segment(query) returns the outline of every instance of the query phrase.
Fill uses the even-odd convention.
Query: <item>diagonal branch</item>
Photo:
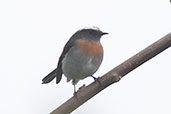
[[[163,51],[171,46],[171,33],[169,33],[169,34],[165,36],[151,45],[146,48],[140,52],[130,58],[113,69],[101,77],[99,78],[100,84],[96,81],[86,86],[85,85],[80,88],[77,93],[77,97],[75,96],[72,97],[63,104],[49,114],[68,114],[75,110],[77,108],[91,98],[104,89],[110,85],[114,83],[119,81],[120,79],[133,70],[147,61]]]

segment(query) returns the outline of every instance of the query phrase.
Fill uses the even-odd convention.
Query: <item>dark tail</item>
[[[46,84],[50,82],[56,77],[56,83],[59,83],[61,79],[62,75],[62,71],[61,70],[56,68],[57,69],[55,69],[51,72],[45,77],[42,79],[42,84]]]
[[[42,84],[45,84],[51,82],[56,76],[56,69],[55,69],[45,77],[42,79]]]

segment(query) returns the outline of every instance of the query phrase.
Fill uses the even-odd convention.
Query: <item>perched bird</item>
[[[56,83],[58,84],[60,81],[62,77],[62,73],[63,74],[66,76],[67,80],[67,82],[71,80],[73,85],[74,85],[74,93],[76,92],[75,87],[75,86],[79,80],[81,80],[89,76],[94,77],[92,78],[96,79],[93,75],[98,69],[103,59],[103,48],[100,42],[101,37],[106,34],[109,34],[101,31],[101,30],[93,28],[86,28],[78,31],[74,34],[72,36],[66,44],[60,57],[57,66],[57,68],[55,69],[45,77],[42,80],[42,84],[45,84],[51,82],[56,76]]]

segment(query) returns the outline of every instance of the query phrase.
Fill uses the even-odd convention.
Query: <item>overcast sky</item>
[[[70,83],[66,83],[66,79],[63,75],[62,81],[57,85],[53,82],[46,85],[41,85],[41,79],[45,76],[57,66],[58,59],[67,40],[78,30],[88,26],[98,26],[102,31],[110,33],[102,38],[101,42],[104,48],[104,59],[100,68],[94,76],[101,76],[119,64],[162,37],[171,32],[171,3],[167,0],[87,0],[83,1],[79,0],[1,0],[0,3],[0,92],[0,114],[47,114],[63,103],[73,95],[73,87]],[[120,82],[116,83],[104,90],[73,112],[72,114],[171,114],[171,49],[167,49],[167,50],[141,66],[124,77]],[[89,83],[93,82],[93,78],[87,78],[78,83],[77,89],[84,84],[88,85]]]

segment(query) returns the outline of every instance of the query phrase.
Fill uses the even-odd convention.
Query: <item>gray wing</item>
[[[60,81],[62,77],[63,72],[62,67],[62,61],[66,54],[71,48],[74,44],[74,39],[72,39],[72,36],[71,38],[66,44],[64,47],[63,51],[59,59],[58,64],[56,69],[55,69],[42,79],[42,84],[45,84],[51,82],[56,76],[56,83],[57,85]]]

